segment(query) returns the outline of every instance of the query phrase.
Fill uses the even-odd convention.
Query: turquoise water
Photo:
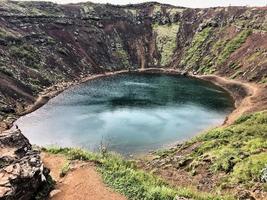
[[[91,150],[97,150],[101,142],[110,150],[125,154],[132,154],[141,153],[167,146],[190,138],[209,127],[221,124],[226,116],[233,109],[233,102],[229,94],[220,88],[210,83],[201,80],[177,76],[154,74],[123,74],[90,81],[80,85],[72,87],[51,100],[45,105],[36,111],[20,118],[16,123],[22,131],[29,139],[31,143],[44,146],[49,145],[72,146],[85,148]]]

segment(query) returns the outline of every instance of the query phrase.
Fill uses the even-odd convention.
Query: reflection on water
[[[147,74],[143,75],[137,74],[126,74],[94,80],[72,88],[64,92],[50,101],[44,106],[38,110],[28,115],[21,118],[16,122],[25,135],[29,138],[32,143],[40,145],[49,145],[54,144],[62,146],[76,146],[86,148],[92,150],[96,150],[102,139],[107,144],[109,149],[125,154],[130,154],[144,152],[156,149],[174,142],[190,138],[207,127],[222,123],[226,115],[231,111],[233,103],[229,95],[223,90],[207,82],[199,80],[182,77],[166,75]]]

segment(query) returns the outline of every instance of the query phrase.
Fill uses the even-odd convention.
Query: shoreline
[[[180,75],[185,76],[191,78],[195,78],[210,82],[222,88],[228,92],[233,99],[234,103],[234,108],[230,114],[226,116],[224,123],[217,126],[221,126],[228,125],[234,122],[239,116],[256,111],[259,111],[267,109],[267,95],[262,102],[254,102],[259,97],[263,96],[265,88],[259,84],[253,83],[244,82],[239,80],[233,80],[223,77],[216,75],[194,75],[190,73],[184,75],[182,71],[176,69],[164,68],[145,68],[143,69],[139,69],[132,71],[127,70],[123,70],[112,72],[108,72],[100,74],[90,75],[83,77],[79,80],[58,83],[47,88],[40,92],[40,95],[36,99],[34,103],[26,107],[26,109],[22,112],[17,114],[14,119],[13,118],[9,125],[9,128],[2,130],[3,131],[7,130],[13,127],[15,121],[20,117],[28,114],[38,109],[47,103],[49,100],[58,95],[62,92],[72,87],[86,82],[92,80],[109,76],[128,73],[154,73],[174,75]]]

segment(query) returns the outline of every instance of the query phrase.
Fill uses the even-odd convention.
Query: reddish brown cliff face
[[[33,102],[38,93],[47,87],[59,82],[78,79],[85,75],[131,68],[168,67],[205,74],[217,73],[224,76],[258,82],[266,82],[267,66],[267,8],[230,7],[226,8],[193,9],[150,3],[135,5],[121,6],[87,3],[63,5],[41,2],[0,2],[0,116],[4,116],[8,113],[23,111],[25,105]]]

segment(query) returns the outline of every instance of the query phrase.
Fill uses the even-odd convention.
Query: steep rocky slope
[[[148,3],[136,5],[118,6],[88,3],[61,5],[44,2],[20,2],[2,1],[0,5],[0,121],[9,113],[17,114],[24,110],[26,105],[33,103],[41,90],[57,83],[72,80],[77,80],[86,75],[131,68],[166,67],[178,68],[183,71],[193,71],[200,74],[209,74],[214,73],[229,77],[262,83],[267,82],[267,7],[257,8],[235,7],[200,9],[192,9],[154,3]]]

